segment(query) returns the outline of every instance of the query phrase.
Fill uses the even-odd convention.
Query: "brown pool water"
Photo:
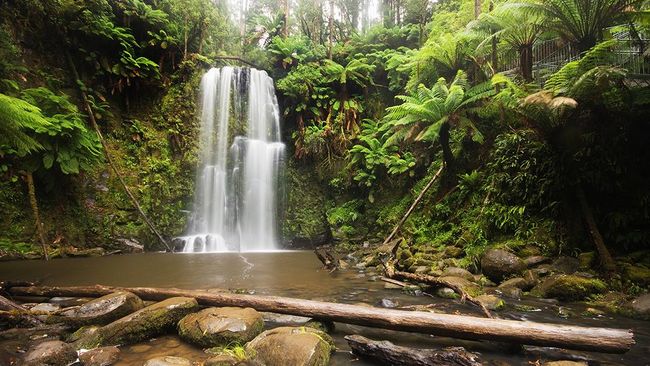
[[[24,280],[37,281],[44,285],[92,285],[170,287],[194,289],[224,288],[264,295],[274,295],[346,303],[364,303],[380,307],[383,299],[388,299],[399,306],[430,305],[439,312],[481,315],[471,306],[457,301],[425,296],[416,296],[397,290],[384,288],[384,284],[372,270],[353,269],[331,273],[324,269],[311,251],[264,253],[178,254],[153,253],[89,258],[56,259],[49,261],[17,261],[0,263],[0,280]],[[397,344],[425,348],[438,348],[442,346],[462,346],[480,354],[481,359],[495,365],[529,365],[537,360],[566,359],[573,357],[589,360],[589,365],[650,365],[650,323],[617,316],[590,318],[581,315],[586,305],[577,303],[559,304],[526,298],[520,301],[508,300],[508,308],[496,315],[502,318],[575,325],[634,329],[636,344],[631,351],[623,355],[611,355],[585,352],[544,349],[541,357],[535,348],[526,353],[512,353],[506,346],[487,342],[473,342],[433,336],[382,330],[338,323],[333,336],[338,348],[332,359],[332,365],[372,365],[351,355],[343,337],[348,334],[361,334],[370,338],[389,340]],[[144,344],[122,347],[122,365],[142,365],[146,359],[160,355],[176,355],[199,361],[205,357],[203,351],[180,341],[175,336],[165,336]],[[518,311],[513,307],[518,304],[530,306],[538,311]],[[559,306],[573,315],[568,318],[558,317]],[[280,324],[268,321],[269,327]]]

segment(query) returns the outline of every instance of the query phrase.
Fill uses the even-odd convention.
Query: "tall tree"
[[[470,88],[465,72],[460,69],[452,82],[448,84],[444,78],[440,78],[436,84],[430,89],[421,84],[411,96],[401,95],[396,97],[403,103],[386,109],[388,113],[386,118],[390,127],[392,136],[388,139],[388,143],[395,143],[402,140],[413,141],[440,142],[443,158],[448,171],[454,172],[455,159],[451,149],[450,140],[450,129],[455,128],[460,128],[469,132],[474,140],[480,142],[484,138],[472,121],[470,110],[483,100],[493,95],[495,91],[491,81],[485,82]]]

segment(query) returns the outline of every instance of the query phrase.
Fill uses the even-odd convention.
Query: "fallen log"
[[[145,300],[161,300],[171,297],[182,296],[195,298],[200,304],[208,306],[224,306],[249,307],[262,311],[303,316],[371,327],[414,332],[472,340],[487,340],[528,345],[549,346],[571,349],[611,353],[623,353],[629,350],[634,343],[632,330],[584,327],[522,321],[482,318],[468,316],[377,308],[355,305],[323,302],[283,297],[250,295],[212,292],[205,290],[189,290],[169,288],[123,288],[100,286],[82,287],[12,287],[10,293],[17,295],[90,297],[102,296],[117,291],[130,291]]]
[[[15,318],[19,320],[22,320],[33,326],[39,326],[43,323],[30,313],[29,310],[0,295],[0,318],[4,317],[11,318]]]
[[[440,350],[430,349],[418,349],[398,346],[388,341],[375,341],[359,335],[349,335],[344,337],[347,341],[353,353],[361,357],[375,361],[385,365],[398,366],[478,366],[482,365],[475,354],[468,352],[463,347],[451,347]]]

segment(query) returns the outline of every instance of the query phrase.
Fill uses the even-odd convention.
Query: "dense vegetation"
[[[354,247],[364,242],[381,243],[437,170],[444,165],[442,174],[399,231],[410,253],[457,250],[458,265],[473,267],[484,249],[493,246],[549,255],[597,251],[605,271],[617,271],[613,258],[645,248],[650,240],[649,141],[647,69],[648,2],[624,0],[517,1],[443,0],[381,0],[377,20],[364,0],[294,1],[251,1],[247,9],[233,9],[221,0],[9,0],[0,7],[0,152],[2,228],[0,244],[5,251],[30,253],[39,242],[54,254],[92,246],[110,247],[119,239],[138,239],[152,249],[162,247],[139,218],[120,182],[131,188],[143,211],[168,239],[182,233],[191,200],[196,151],[195,95],[199,75],[209,66],[235,62],[230,55],[267,70],[274,78],[284,113],[284,140],[291,142],[293,155],[287,177],[289,193],[284,231],[287,243],[320,242],[331,238],[342,246]],[[108,158],[116,164],[116,171],[109,169]],[[104,142],[93,129],[96,122]]]

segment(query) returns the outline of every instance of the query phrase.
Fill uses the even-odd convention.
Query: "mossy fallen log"
[[[608,353],[623,353],[629,350],[634,343],[632,330],[573,326],[534,322],[483,318],[468,316],[377,308],[346,304],[332,303],[284,297],[248,295],[214,292],[203,290],[191,290],[168,288],[117,288],[96,285],[81,287],[49,287],[43,286],[21,287],[13,287],[7,290],[14,295],[46,296],[98,297],[116,291],[130,291],[145,300],[161,300],[173,297],[194,297],[200,305],[213,306],[249,307],[262,311],[303,316],[371,327],[414,332],[472,340],[486,340],[528,345],[547,346]]]

